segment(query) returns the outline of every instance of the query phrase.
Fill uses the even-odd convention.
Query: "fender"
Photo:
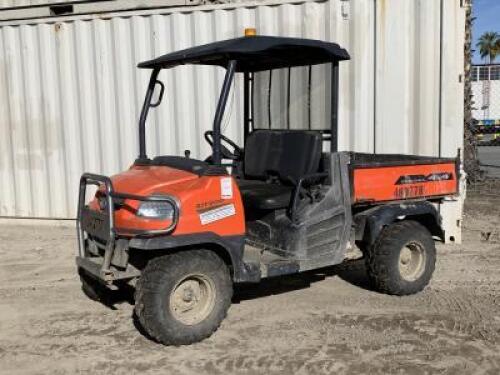
[[[170,235],[147,238],[132,238],[129,243],[129,248],[132,248],[146,251],[157,250],[166,250],[179,249],[194,246],[205,247],[210,250],[214,250],[224,261],[232,266],[234,282],[256,282],[260,281],[260,271],[257,264],[243,262],[243,258],[245,239],[245,235],[229,236],[220,236],[212,232],[199,233],[182,235]]]
[[[356,241],[360,241],[369,245],[373,244],[385,226],[399,220],[403,215],[405,219],[415,220],[419,222],[427,228],[433,236],[437,236],[444,241],[444,235],[441,224],[441,217],[434,205],[427,201],[412,202],[395,204],[390,204],[373,207],[354,216],[355,230],[355,235]]]

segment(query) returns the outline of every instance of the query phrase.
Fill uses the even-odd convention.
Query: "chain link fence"
[[[500,64],[471,65],[470,74],[470,91],[471,95],[470,108],[471,119],[470,126],[472,141],[475,145],[475,155],[478,162],[476,171],[468,176],[467,196],[464,223],[464,229],[481,240],[487,242],[500,243]]]
[[[479,181],[470,181],[467,190],[467,195],[470,197],[484,197],[498,199],[500,202],[500,178],[491,177],[487,175],[485,176],[487,177]]]
[[[496,188],[496,181],[491,182],[490,180],[495,180],[500,178],[500,64],[481,64],[477,65],[472,65],[470,73],[472,101],[471,100],[472,122],[471,128],[475,143],[477,147],[476,154],[479,164],[479,173],[469,177],[470,188],[476,191],[481,190],[483,193],[491,195],[500,195],[500,191]]]
[[[472,27],[473,21],[472,12],[473,0],[465,0],[466,14],[464,53],[464,71],[465,75],[464,90],[464,169],[467,174],[467,198],[465,202],[464,230],[477,236],[483,241],[500,243],[500,138],[496,135],[500,133],[500,111],[500,83],[499,70],[500,64],[494,65],[494,67],[482,65],[472,65]]]
[[[467,189],[467,197],[465,205],[465,213],[463,229],[482,241],[492,243],[500,243],[500,178],[489,177],[487,176],[481,181],[469,181]]]

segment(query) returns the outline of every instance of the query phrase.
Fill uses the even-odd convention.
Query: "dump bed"
[[[443,197],[458,194],[459,166],[459,158],[445,158],[392,154],[373,154],[351,153],[350,172],[352,190],[351,193],[354,204],[368,204],[380,202],[395,201],[410,199],[427,199]]]

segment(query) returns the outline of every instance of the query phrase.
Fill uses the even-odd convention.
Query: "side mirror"
[[[165,87],[162,81],[156,80],[155,83],[155,89],[153,94],[153,96],[156,91],[156,86],[159,86],[160,88],[160,92],[159,92],[157,101],[153,103],[150,103],[150,107],[157,107],[161,102],[164,94],[165,88]]]

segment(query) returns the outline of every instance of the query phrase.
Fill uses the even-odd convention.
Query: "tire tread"
[[[212,335],[219,327],[222,321],[226,316],[230,305],[233,292],[229,271],[223,261],[213,251],[196,249],[160,256],[149,261],[136,284],[135,301],[135,314],[139,323],[146,333],[157,342],[167,345],[184,345],[200,341]],[[174,327],[165,327],[160,318],[161,311],[155,308],[157,294],[162,284],[162,280],[172,281],[168,270],[180,269],[185,266],[188,261],[202,267],[208,263],[217,266],[217,272],[220,276],[223,290],[223,298],[217,298],[215,309],[216,315],[208,330],[194,331],[180,335],[176,332]],[[221,307],[216,305],[222,303]]]
[[[415,221],[409,220],[404,220],[385,227],[372,246],[368,247],[366,253],[366,259],[367,273],[371,283],[376,290],[382,293],[401,296],[414,294],[424,289],[430,280],[435,267],[436,252],[434,242],[430,233],[423,225]],[[427,257],[426,268],[422,276],[413,282],[406,281],[395,276],[395,270],[393,269],[395,262],[394,256],[399,258],[401,243],[412,239],[416,239],[424,245]]]

